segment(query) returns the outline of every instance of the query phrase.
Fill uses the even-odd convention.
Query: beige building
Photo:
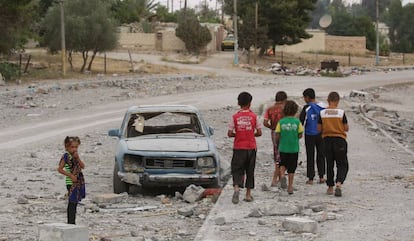
[[[284,45],[276,47],[276,51],[290,52],[294,53],[307,52],[322,52],[341,53],[364,54],[366,51],[366,38],[357,36],[356,37],[342,36],[335,36],[327,35],[324,31],[318,30],[307,30],[307,32],[313,36],[311,38],[302,40],[302,42],[294,45]]]
[[[305,39],[300,43],[293,45],[276,46],[276,51],[291,52],[295,53],[306,52],[323,52],[340,53],[363,54],[366,52],[366,41],[365,37],[333,36],[327,35],[324,31],[316,30],[307,30],[313,36],[309,39]],[[170,25],[168,28],[161,29],[154,33],[148,33],[130,32],[126,29],[120,30],[119,46],[123,48],[142,51],[155,51],[178,52],[185,51],[185,45],[182,40],[175,36],[175,27]],[[221,50],[221,42],[225,35],[225,30],[221,24],[206,24],[212,35],[212,40],[206,47],[205,51],[208,53],[216,52]]]
[[[130,32],[129,33],[128,29],[122,28],[120,32],[119,41],[119,47],[129,49],[144,51],[171,51],[180,52],[185,50],[185,45],[182,40],[175,36],[175,26],[173,27],[169,26],[168,28],[164,28],[160,29],[154,33]],[[212,36],[212,40],[206,47],[205,52],[212,52],[219,51],[221,42],[224,37],[224,27],[220,24],[205,24],[210,31]]]

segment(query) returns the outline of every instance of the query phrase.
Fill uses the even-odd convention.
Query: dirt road
[[[82,141],[81,154],[87,165],[85,172],[89,198],[98,193],[110,193],[115,140],[107,136],[107,129],[119,126],[123,114],[128,106],[140,104],[178,103],[194,105],[200,109],[210,125],[216,129],[215,139],[224,161],[229,161],[233,141],[225,137],[227,122],[231,114],[237,109],[236,100],[238,92],[246,90],[254,94],[253,109],[258,112],[271,101],[276,90],[285,90],[290,97],[301,103],[300,96],[304,88],[314,87],[322,101],[331,90],[336,90],[344,97],[352,90],[398,83],[414,83],[414,71],[388,72],[377,72],[345,78],[294,77],[249,74],[243,78],[243,71],[237,75],[200,77],[176,76],[123,78],[98,80],[92,84],[84,86],[77,83],[62,85],[36,83],[35,92],[27,93],[28,86],[2,86],[1,95],[0,166],[3,173],[0,179],[0,240],[34,240],[39,224],[54,222],[65,222],[66,201],[61,199],[65,191],[62,176],[56,172],[56,165],[63,151],[62,141],[65,135],[79,135]],[[279,194],[261,191],[260,185],[269,183],[271,172],[271,151],[269,133],[260,138],[257,173],[257,188],[254,193],[256,201],[233,210],[234,215],[226,226],[213,226],[215,231],[228,233],[217,240],[273,240],[277,239],[284,240],[362,240],[413,240],[414,236],[411,227],[414,223],[414,194],[413,157],[376,132],[367,131],[365,122],[344,103],[351,119],[350,142],[350,176],[344,190],[344,196],[341,200],[324,197],[325,187],[316,185],[309,187],[304,184],[303,168],[299,169],[297,190],[292,198]],[[177,209],[190,206],[177,198],[169,196],[169,202],[164,202],[162,196],[129,196],[114,209],[95,206],[88,198],[78,212],[78,223],[88,226],[93,241],[103,237],[113,240],[193,240],[205,220],[213,204],[206,199],[196,204],[194,215],[188,218],[177,215]],[[328,207],[328,211],[337,213],[337,219],[320,223],[320,233],[316,235],[291,234],[280,227],[280,217],[262,217],[264,224],[257,229],[243,215],[253,208],[274,203],[276,198],[285,202],[305,206],[312,202],[317,202]],[[412,87],[398,91],[392,98],[394,109],[413,119],[413,106]],[[125,207],[157,206],[155,210],[140,212],[123,212]],[[306,160],[302,150],[300,160]]]
[[[191,104],[203,110],[213,106],[218,108],[234,104],[234,94],[240,88],[248,89],[255,97],[254,105],[257,107],[264,104],[274,95],[275,89],[282,89],[288,92],[290,96],[300,96],[302,89],[311,86],[318,91],[318,96],[326,96],[331,90],[335,90],[344,96],[354,89],[361,89],[392,84],[411,82],[412,70],[389,73],[378,72],[367,75],[359,75],[346,78],[300,77],[281,77],[257,75],[253,77],[217,77],[218,82],[224,82],[225,86],[215,83],[209,83],[205,81],[216,81],[215,78],[198,82],[190,80],[185,83],[178,83],[182,85],[193,85],[192,92],[180,93],[180,95],[148,97],[135,99],[131,98],[121,101],[112,101],[111,97],[125,95],[125,90],[114,87],[101,88],[96,92],[96,86],[84,89],[81,97],[75,96],[77,91],[69,91],[51,101],[62,103],[61,110],[55,107],[51,107],[53,115],[58,115],[68,111],[64,101],[65,97],[71,99],[82,108],[70,110],[70,118],[66,115],[56,118],[45,119],[36,117],[43,116],[21,111],[27,114],[26,119],[15,118],[12,127],[2,129],[0,133],[0,149],[16,147],[20,145],[39,141],[66,133],[110,123],[118,123],[122,117],[124,111],[129,105],[160,103],[170,103]],[[9,113],[5,108],[2,114],[5,120],[10,119]],[[29,118],[42,119],[39,121],[33,121]],[[13,87],[19,89],[23,90],[27,87]],[[39,89],[48,87],[39,85]],[[99,102],[108,102],[102,104]],[[70,105],[75,103],[66,103]],[[14,108],[17,106],[8,106]],[[27,97],[25,94],[22,98]],[[411,106],[407,107],[412,110]]]

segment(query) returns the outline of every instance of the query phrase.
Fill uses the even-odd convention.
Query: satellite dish
[[[319,26],[322,28],[326,28],[330,25],[332,21],[332,17],[328,14],[326,14],[322,16],[319,21]]]

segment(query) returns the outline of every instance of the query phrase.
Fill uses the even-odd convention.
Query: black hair
[[[316,99],[314,98],[316,97],[314,89],[310,88],[308,88],[303,91],[303,95],[304,97],[308,97],[312,99]]]
[[[286,92],[282,91],[278,91],[275,96],[275,100],[276,102],[281,101],[285,101],[287,98],[287,96]]]
[[[81,143],[80,138],[76,136],[66,136],[64,140],[64,145],[66,146],[70,144],[70,143],[74,141],[79,143],[80,145]]]
[[[340,97],[338,93],[334,91],[332,92],[330,92],[327,99],[329,101],[339,101]]]
[[[283,112],[285,116],[293,116],[297,113],[298,109],[298,105],[296,104],[297,103],[291,100],[290,100],[286,101],[286,102],[284,106]]]
[[[251,94],[247,92],[241,92],[238,97],[238,105],[242,106],[240,107],[248,106],[251,102],[253,98]]]

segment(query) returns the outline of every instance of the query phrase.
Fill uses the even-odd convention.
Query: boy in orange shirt
[[[334,194],[338,197],[342,196],[342,192],[341,188],[346,178],[349,168],[347,156],[347,151],[346,132],[348,132],[349,128],[346,116],[344,110],[338,108],[340,97],[337,92],[331,92],[328,96],[328,107],[320,112],[320,118],[318,122],[318,130],[321,131],[323,140],[327,167],[327,180],[326,182],[328,186],[327,192],[328,196]],[[334,167],[336,163],[337,169],[336,181],[334,183]],[[333,188],[336,185],[335,192]]]

